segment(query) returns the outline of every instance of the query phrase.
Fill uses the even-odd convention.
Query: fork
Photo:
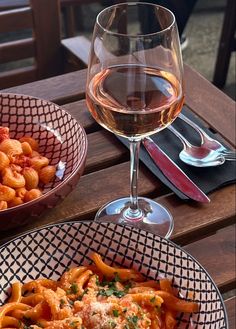
[[[185,116],[184,114],[180,113],[178,116],[178,118],[182,119],[184,121],[188,124],[199,133],[201,140],[201,145],[206,148],[212,150],[216,150],[221,153],[223,154],[221,155],[236,157],[236,152],[228,149],[224,146],[218,141],[212,138],[200,127],[195,123]]]
[[[221,165],[227,160],[235,161],[236,159],[235,153],[234,155],[223,154],[221,151],[216,150],[212,150],[201,145],[202,146],[197,146],[193,145],[178,131],[171,125],[167,128],[178,137],[182,143],[183,144],[183,148],[179,154],[179,158],[184,162],[189,165],[197,167],[205,167],[216,166]]]

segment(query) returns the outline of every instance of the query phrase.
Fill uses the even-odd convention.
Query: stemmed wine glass
[[[94,28],[87,79],[86,98],[88,108],[95,120],[106,129],[128,140],[130,145],[130,197],[122,198],[110,202],[102,207],[96,215],[95,221],[111,221],[117,223],[127,224],[142,228],[162,236],[169,237],[173,229],[173,219],[169,211],[153,200],[146,198],[138,197],[138,170],[139,152],[142,139],[167,127],[177,116],[182,108],[184,96],[183,87],[183,68],[178,31],[173,13],[164,7],[144,2],[130,2],[114,5],[105,9],[98,14]]]

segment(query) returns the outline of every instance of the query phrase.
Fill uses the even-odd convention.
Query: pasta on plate
[[[45,185],[54,179],[56,171],[55,166],[49,165],[49,159],[38,152],[39,146],[37,141],[33,138],[29,136],[23,136],[18,140],[9,138],[9,128],[0,126],[0,177],[1,181],[0,186],[0,210],[4,210],[12,207],[17,206],[35,199],[42,195],[42,191],[39,187],[40,182]]]
[[[169,280],[164,278],[157,281],[147,280],[138,272],[132,269],[119,268],[108,266],[96,252],[91,255],[94,264],[87,266],[82,266],[69,269],[56,281],[46,278],[39,279],[25,283],[16,282],[12,284],[11,296],[7,303],[0,307],[0,328],[41,329],[39,328],[54,329],[171,329],[177,328],[176,313],[181,312],[193,313],[198,311],[198,304],[192,301],[186,301],[178,297]]]

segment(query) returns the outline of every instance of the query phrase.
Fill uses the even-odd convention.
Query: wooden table
[[[110,133],[104,130],[93,121],[88,112],[84,98],[85,92],[86,69],[64,75],[4,90],[4,92],[22,93],[50,100],[62,105],[64,109],[71,113],[83,125],[87,132],[89,145],[87,162],[84,174],[81,178],[77,187],[63,202],[54,209],[48,211],[25,227],[20,228],[6,232],[0,232],[0,243],[9,239],[13,236],[27,230],[51,223],[76,219],[93,219],[95,213],[100,206],[113,199],[127,195],[129,190],[129,151]],[[140,175],[139,194],[153,198],[168,208],[173,215],[175,226],[171,239],[182,246],[195,257],[208,271],[218,286],[225,300],[231,328],[235,328],[235,320],[234,307],[236,299],[234,293],[235,281],[235,184],[220,189],[210,194],[211,204],[199,204],[195,202],[185,203],[155,178],[144,165],[140,164]],[[186,93],[186,104],[192,111],[196,113],[215,131],[224,137],[228,144],[235,147],[235,102],[190,68],[185,65]]]

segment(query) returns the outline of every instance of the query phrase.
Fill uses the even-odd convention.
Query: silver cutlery
[[[183,171],[183,170],[176,165],[161,149],[150,137],[147,137],[142,140],[142,143],[153,160],[157,166],[161,171],[176,188],[190,198],[196,201],[206,203],[210,202],[210,199],[200,189]]]
[[[221,165],[227,160],[232,161],[236,161],[236,151],[230,151],[219,142],[213,139],[205,133],[206,132],[189,119],[182,114],[179,114],[179,118],[183,120],[190,125],[200,134],[201,140],[201,146],[197,146],[193,145],[178,131],[171,125],[168,128],[171,132],[175,134],[181,141],[183,145],[183,150],[179,154],[180,159],[187,164],[197,167],[205,167]]]
[[[216,150],[223,153],[225,155],[229,155],[236,156],[236,152],[228,149],[224,146],[218,141],[212,138],[200,127],[194,122],[187,117],[182,113],[180,113],[178,117],[179,118],[186,122],[188,124],[199,133],[201,140],[201,145],[212,150]]]

